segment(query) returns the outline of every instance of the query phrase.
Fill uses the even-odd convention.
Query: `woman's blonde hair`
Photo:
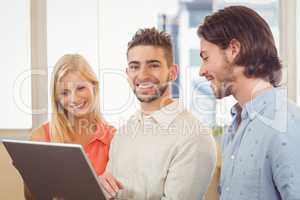
[[[69,119],[67,111],[63,108],[58,99],[57,84],[67,73],[72,72],[79,72],[82,77],[88,81],[93,84],[94,100],[94,105],[91,111],[91,113],[94,118],[94,123],[99,123],[101,120],[100,108],[99,97],[99,83],[96,76],[88,62],[87,62],[83,56],[76,54],[66,54],[59,59],[55,65],[52,75],[51,82],[51,97],[52,113],[50,125],[50,129],[51,141],[60,142],[71,142],[72,136],[74,134],[74,130],[72,124]]]

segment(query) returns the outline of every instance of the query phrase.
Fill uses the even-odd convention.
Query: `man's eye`
[[[76,89],[81,90],[85,89],[85,86],[81,86]]]
[[[68,95],[68,91],[64,91],[62,92],[61,93],[62,96],[67,96]]]
[[[161,66],[158,64],[151,64],[150,67],[153,68],[159,68]]]
[[[128,69],[132,70],[136,70],[140,67],[136,65],[132,65],[128,67],[130,68]]]
[[[208,57],[203,57],[203,61],[207,61],[208,59]]]

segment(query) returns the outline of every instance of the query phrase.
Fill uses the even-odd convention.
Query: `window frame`
[[[296,84],[300,82],[300,56],[296,54],[300,51],[300,35],[297,39],[297,20],[300,20],[300,16],[297,16],[297,12],[300,8],[299,1],[297,7],[297,0],[279,0],[280,18],[279,26],[280,38],[280,49],[279,49],[282,61],[286,71],[283,82],[287,84],[289,98],[296,102],[298,96],[298,104],[300,100],[300,87]],[[43,83],[48,82],[47,69],[47,11],[47,0],[30,0],[30,4],[31,8],[30,12],[31,20],[31,69],[45,70],[45,74],[36,79],[31,77],[32,89],[32,108],[35,109],[42,108],[48,110],[48,97],[44,95],[39,95],[47,91],[48,94],[48,85]],[[13,138],[22,139],[27,138],[31,129],[0,129],[0,138]],[[35,128],[47,119],[47,112],[45,113],[32,116],[32,128]],[[300,31],[300,27],[298,27],[298,32]],[[292,50],[297,49],[297,52]],[[38,66],[38,68],[34,67],[32,66]],[[298,41],[298,47],[296,41]]]
[[[48,91],[47,84],[43,84],[48,81],[47,74],[47,17],[46,19],[47,12],[47,8],[46,6],[47,0],[30,0],[30,8],[31,42],[31,69],[33,75],[35,70],[41,70],[46,73],[41,76],[31,76],[31,82],[32,86],[31,91],[32,110],[41,108],[46,111],[41,114],[32,114],[32,129],[0,129],[0,138],[6,138],[23,139],[28,138],[28,133],[34,128],[35,128],[47,119],[47,111],[48,103],[47,105],[48,97],[44,95],[39,95]]]

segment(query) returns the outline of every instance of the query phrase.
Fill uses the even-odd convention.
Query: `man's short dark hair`
[[[149,46],[159,47],[163,49],[167,62],[168,66],[169,66],[174,63],[173,62],[173,54],[171,36],[167,33],[163,31],[158,31],[157,29],[153,28],[147,28],[143,29],[139,29],[132,38],[130,42],[128,43],[127,54],[128,55],[129,50],[134,47],[142,45]]]
[[[218,46],[222,49],[226,49],[234,38],[239,41],[242,46],[238,55],[234,60],[234,64],[244,66],[246,67],[244,73],[246,77],[253,77],[262,78],[270,82],[274,86],[278,86],[281,80],[281,74],[282,66],[280,62],[272,33],[266,21],[252,9],[242,6],[231,6],[220,10],[205,18],[204,23],[199,26],[197,32],[198,36]]]

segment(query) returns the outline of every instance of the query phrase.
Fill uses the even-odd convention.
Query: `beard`
[[[221,99],[228,96],[232,95],[232,86],[231,81],[222,81],[224,82],[220,82],[215,84],[211,84],[212,89],[216,98],[219,99]]]
[[[224,70],[219,74],[218,75],[218,76],[216,75],[214,83],[211,83],[211,86],[215,96],[217,99],[221,99],[225,97],[229,96],[233,94],[233,83],[236,79],[236,78],[233,74],[233,64],[228,61],[225,56],[224,63],[225,63],[223,67]]]
[[[134,92],[138,100],[143,103],[149,103],[154,101],[163,96],[166,92],[168,88],[168,82],[167,80],[164,84],[160,84],[160,81],[156,80],[155,80],[153,84],[156,86],[155,89],[155,93],[150,95],[151,94],[145,94],[147,95],[141,94],[140,95],[136,88],[135,87]]]

